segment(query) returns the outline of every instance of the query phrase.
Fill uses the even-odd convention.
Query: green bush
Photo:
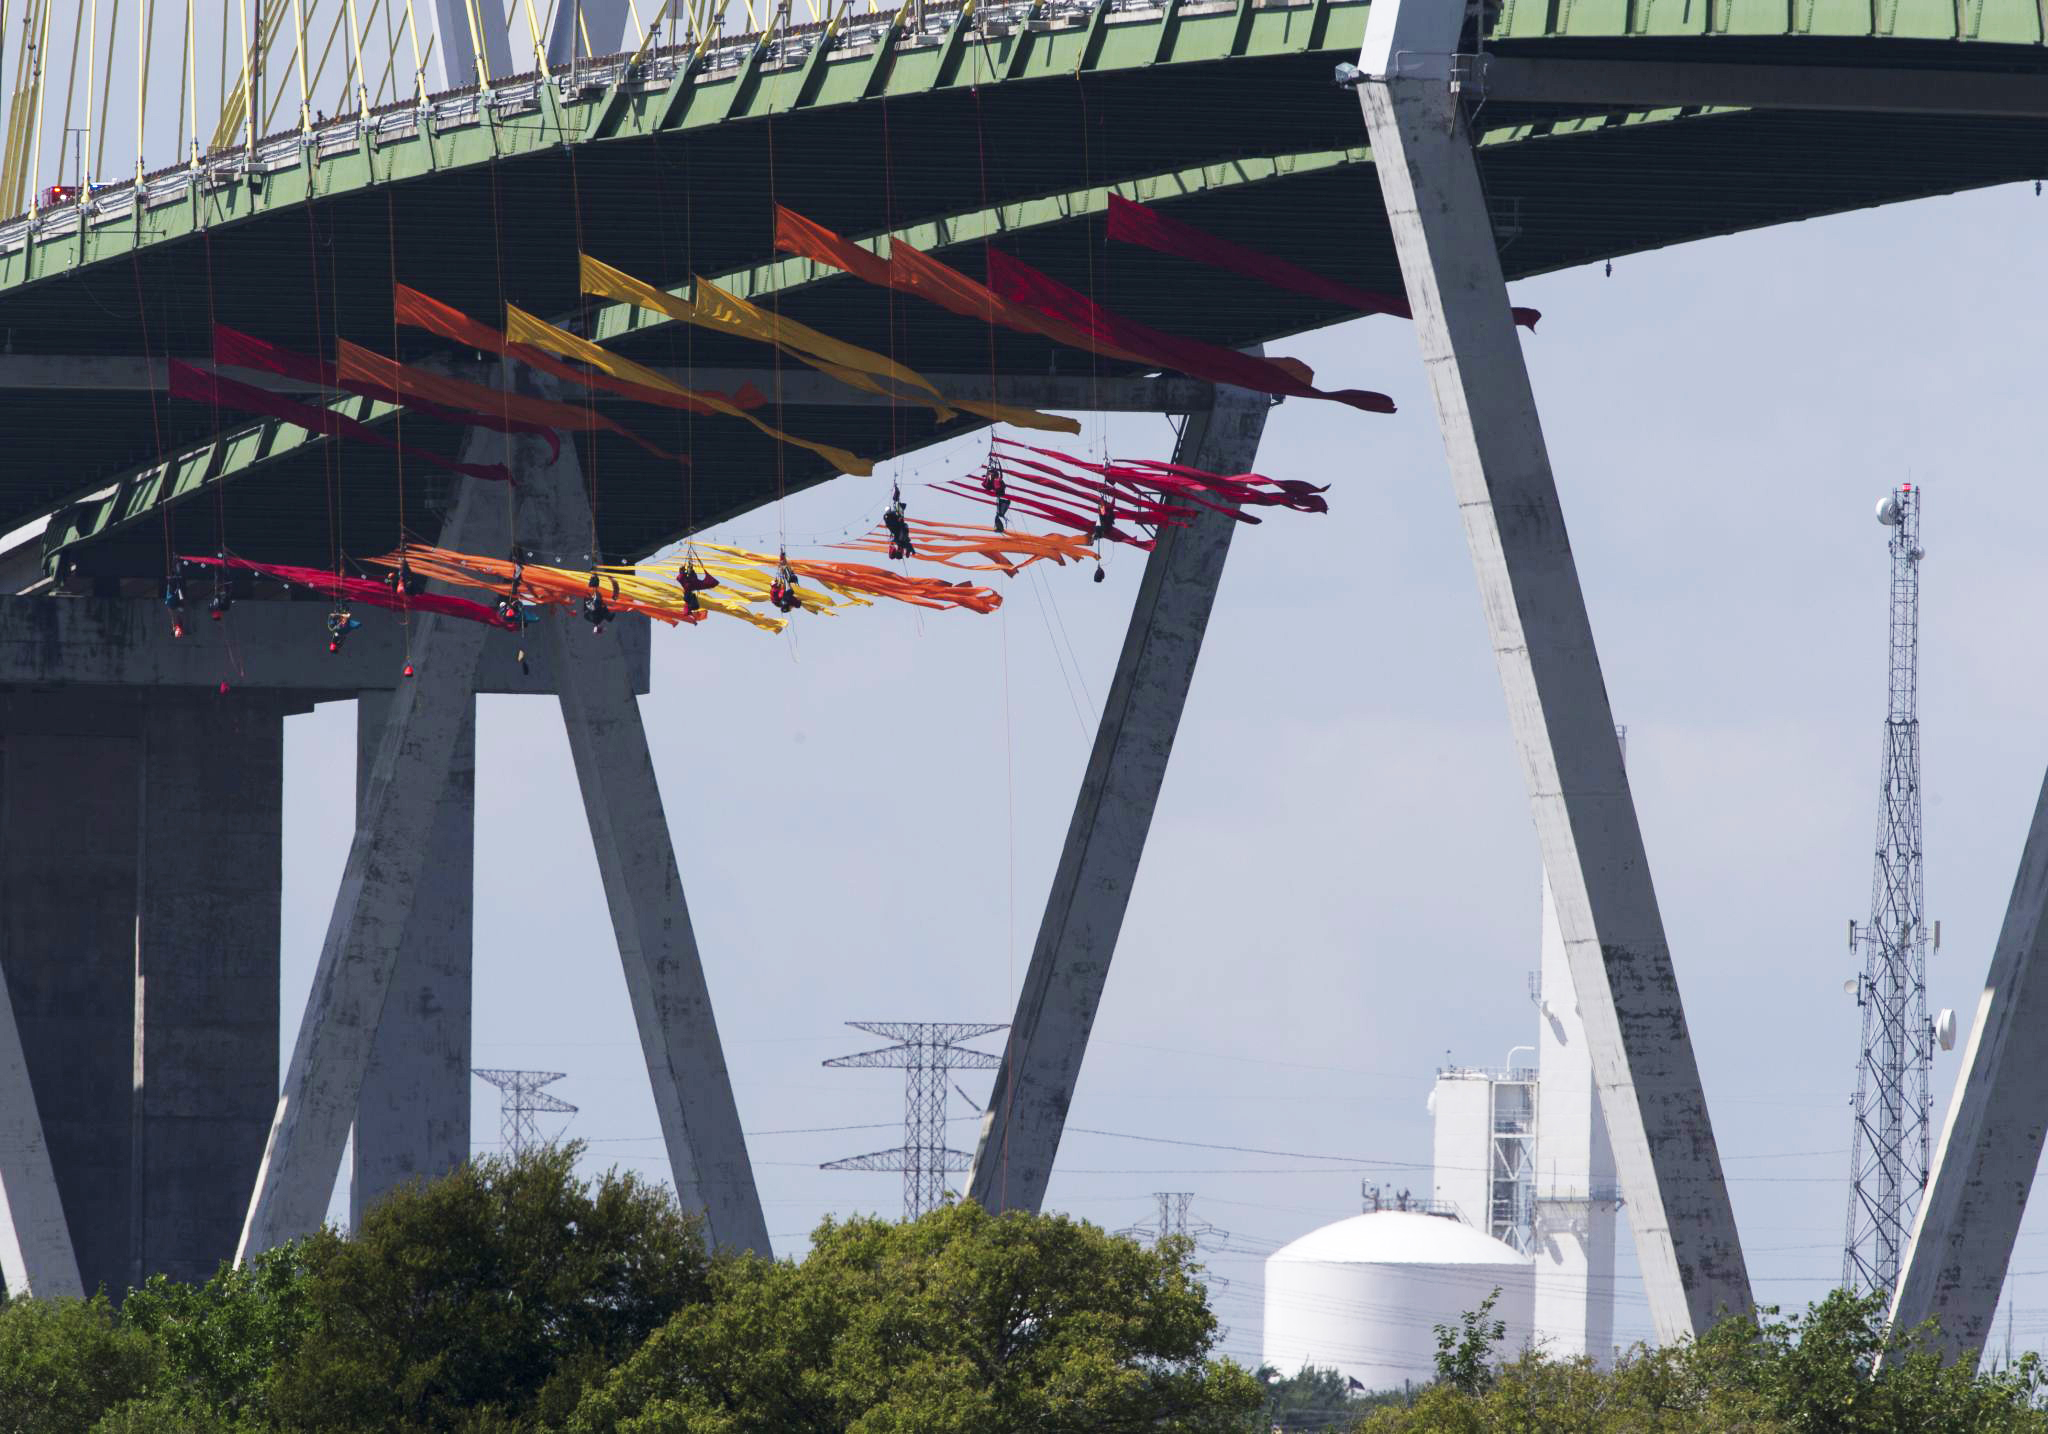
[[[575,1434],[720,1434],[751,1430],[915,1431],[1239,1431],[1262,1398],[1257,1381],[1235,1364],[1210,1358],[1217,1327],[1190,1267],[1187,1241],[1167,1241],[1154,1251],[1064,1217],[992,1216],[965,1202],[902,1224],[870,1219],[823,1223],[803,1261],[721,1259],[713,1269],[713,1299],[685,1309],[584,1401],[567,1427]]]
[[[109,1302],[102,1296],[87,1300],[13,1300],[0,1307],[0,1434],[80,1434],[112,1406],[149,1394],[161,1367],[160,1349],[146,1334],[124,1327]]]

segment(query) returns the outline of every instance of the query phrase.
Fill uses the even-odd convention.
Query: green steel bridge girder
[[[109,303],[213,281],[218,247],[226,282],[260,287],[327,224],[357,247],[337,272],[357,305],[280,342],[392,336],[371,310],[383,267],[387,194],[399,205],[401,276],[484,315],[496,290],[476,284],[479,193],[509,197],[499,243],[579,193],[573,247],[558,216],[499,291],[651,360],[680,358],[667,320],[618,305],[574,306],[570,255],[583,244],[583,205],[665,166],[695,194],[703,271],[747,298],[789,302],[801,318],[876,348],[890,342],[844,275],[767,253],[764,189],[728,193],[784,134],[783,174],[830,196],[817,215],[865,243],[894,232],[927,249],[973,251],[990,235],[1018,238],[1030,260],[1078,282],[1075,258],[1113,190],[1258,242],[1267,223],[1285,231],[1281,252],[1377,288],[1399,283],[1367,209],[1377,197],[1353,104],[1327,86],[1330,63],[1355,56],[1367,13],[1363,3],[1137,0],[1129,6],[1008,3],[941,13],[916,35],[899,14],[652,57],[615,81],[572,92],[528,78],[377,115],[367,131],[340,124],[208,158],[205,168],[152,176],[138,217],[126,186],[97,192],[92,210],[51,210],[25,240],[21,221],[0,225],[0,324],[22,352],[192,353],[204,346],[190,299],[140,330],[110,319]],[[2019,121],[1955,124],[1676,109],[1631,112],[1494,102],[1481,111],[1489,186],[1501,199],[1505,268],[1514,277],[1670,242],[2040,173],[2048,164],[2048,125]],[[209,433],[188,407],[150,444],[156,409],[81,400],[64,421],[89,441],[75,451],[39,437],[16,450],[28,480],[0,478],[0,528],[68,504],[46,538],[52,563],[232,479],[265,474],[241,514],[276,514],[278,544],[303,550],[335,523],[306,489],[325,469],[330,506],[368,527],[373,504],[338,499],[366,462],[276,421]],[[2048,72],[2039,23],[2015,41],[2018,10],[1900,0],[1888,11],[1790,0],[1771,31],[1746,4],[1507,0],[1491,39],[1516,56],[1729,58],[1776,66],[1881,64]],[[895,128],[898,168],[947,128],[974,130],[984,105],[1004,118],[988,137],[1028,149],[1030,124],[1072,140],[1075,107],[1116,105],[1174,137],[1141,134],[1114,153],[977,176],[955,142],[945,179],[896,204],[856,198],[882,171],[872,148],[830,152],[831,136]],[[1116,306],[1218,343],[1269,340],[1344,316],[1287,305],[1208,274],[1199,312],[1181,302],[1190,274],[1160,274],[1153,292],[1117,291]],[[683,292],[690,270],[629,230],[662,220],[612,207],[590,247],[656,255],[640,274]],[[670,482],[629,453],[607,458],[608,515],[628,511],[618,494]],[[899,432],[894,424],[837,440],[878,458],[965,430]],[[681,535],[682,526],[650,520],[605,535],[618,555]],[[409,204],[433,220],[469,206],[468,230],[436,256]],[[928,355],[945,323],[921,323],[913,364],[974,369],[980,360]],[[731,486],[696,511],[700,525],[766,500]],[[59,325],[71,282],[95,299],[80,341]],[[269,317],[305,328],[304,298],[279,277]],[[761,459],[698,430],[712,446],[699,472]],[[1045,355],[1004,349],[1006,371],[1044,372]],[[19,429],[27,396],[0,394],[0,426]],[[704,213],[748,215],[737,236],[731,221],[707,244]],[[1159,157],[1199,161],[1142,168],[1131,157],[1148,142]],[[795,458],[782,488],[824,480]],[[1782,162],[1813,183],[1774,182],[1768,168]],[[349,400],[350,415],[381,423],[387,412]],[[1697,200],[1671,197],[1695,176],[1709,180]],[[445,446],[407,423],[407,442]],[[1644,221],[1644,193],[1667,211]],[[637,155],[605,172],[605,155]]]
[[[179,184],[154,176],[139,216],[122,201],[131,186],[103,189],[98,207],[124,210],[78,224],[76,210],[51,210],[38,234],[0,254],[0,298],[13,289],[289,207],[579,143],[628,140],[810,109],[905,98],[941,89],[1064,78],[1080,73],[1205,63],[1238,57],[1357,51],[1368,7],[1357,0],[1310,0],[1302,5],[1209,2],[1165,8],[1120,12],[1098,4],[1087,21],[1061,20],[1042,32],[1025,26],[997,38],[954,23],[958,43],[916,43],[917,37],[862,47],[829,42],[769,64],[767,44],[754,45],[738,65],[721,71],[681,62],[664,83],[643,78],[566,97],[531,79],[496,86],[497,103],[477,102],[460,120],[418,118],[393,130],[387,121],[347,143],[336,125],[272,165],[260,161],[280,147],[262,144],[255,178],[214,158]],[[828,43],[826,63],[806,74],[806,64]]]

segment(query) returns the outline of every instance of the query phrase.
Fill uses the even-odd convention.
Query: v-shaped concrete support
[[[1657,1335],[1666,1342],[1704,1332],[1722,1312],[1749,1308],[1750,1287],[1598,657],[1498,256],[1496,239],[1452,78],[1466,6],[1444,0],[1378,0],[1368,20],[1359,94],[1520,756]]]
[[[1163,529],[1147,564],[1027,973],[982,1129],[971,1180],[970,1197],[990,1210],[1040,1209],[1143,850],[1237,519],[1204,509],[1188,526]],[[1175,461],[1225,474],[1251,471],[1270,402],[1264,395],[1220,387],[1211,410],[1189,414]]]

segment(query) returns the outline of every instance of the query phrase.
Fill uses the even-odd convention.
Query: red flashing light
[[[230,684],[224,680],[219,684],[219,690],[220,694],[225,695],[230,691]]]
[[[415,674],[414,666],[409,661],[403,668],[402,675],[407,678],[412,678]]]
[[[174,622],[173,629],[173,635],[174,639],[181,638],[185,635],[185,629],[182,622]]]

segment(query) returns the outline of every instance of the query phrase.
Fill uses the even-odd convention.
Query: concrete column
[[[4,698],[4,766],[0,778],[0,958],[84,1292],[123,1293],[132,1274],[130,1194],[133,1180],[134,1051],[138,834],[142,815],[144,756],[134,702],[96,700],[82,693],[11,693]]]
[[[561,707],[679,1200],[684,1208],[703,1212],[714,1245],[768,1255],[771,1248],[680,877],[677,861],[627,663],[615,630],[595,635],[572,614],[556,608],[543,615],[544,640],[555,656]],[[560,461],[543,467],[537,451],[521,470],[520,541],[543,552],[579,553],[587,547],[591,520],[574,443],[564,436]]]
[[[2048,781],[2044,783],[2021,854],[2018,872],[1968,1038],[1963,1079],[1952,1098],[1934,1161],[1934,1176],[1918,1210],[1891,1310],[1892,1327],[1907,1331],[1932,1318],[1939,1324],[1938,1344],[1948,1355],[1973,1361],[1982,1353],[2048,1132],[2048,1060],[2043,1060],[2041,1032],[2048,1029],[2048,841]]]
[[[1704,1331],[1723,1311],[1750,1307],[1749,1284],[1592,634],[1507,296],[1478,169],[1449,76],[1466,9],[1460,5],[1382,0],[1369,16],[1359,89],[1385,202],[1445,443],[1573,978],[1657,1335],[1666,1342]]]
[[[237,1250],[237,1260],[318,1228],[326,1215],[350,1124],[355,1116],[382,1010],[398,965],[403,938],[432,850],[435,820],[465,724],[472,713],[478,660],[487,629],[478,622],[416,613],[411,661],[417,675],[396,689],[359,812],[357,827]],[[504,486],[465,478],[443,529],[442,543],[461,550],[494,551],[502,541]],[[536,444],[473,430],[462,451],[465,461],[490,462]]]
[[[1617,1174],[1554,897],[1547,877],[1543,884],[1539,1024],[1539,1114],[1535,1147],[1534,1335],[1542,1348],[1558,1359],[1586,1355],[1608,1368],[1613,1356]]]
[[[355,1117],[350,1201],[352,1226],[359,1227],[365,1211],[389,1192],[416,1179],[434,1179],[461,1165],[470,1155],[475,767],[475,701],[472,695],[462,720],[430,837],[426,864],[401,944],[397,969],[372,1049]],[[390,692],[367,691],[358,696],[358,807],[365,799],[393,699]]]
[[[33,1085],[27,1053],[15,1015],[7,979],[0,979],[0,1295],[50,1297],[82,1294],[78,1266]],[[11,907],[13,882],[0,880],[0,901]],[[0,825],[4,825],[4,795],[0,795]],[[4,759],[0,759],[0,783],[4,783]]]
[[[140,887],[132,988],[133,1110],[129,1258],[122,1285],[137,1285],[156,1272],[187,1282],[202,1281],[233,1257],[243,1201],[257,1169],[277,1094],[284,706],[276,696],[185,689],[151,693],[141,708],[145,765],[140,834]]]
[[[1237,520],[1205,509],[1187,527],[1163,529],[1147,564],[1053,884],[981,1131],[970,1184],[970,1197],[990,1210],[1040,1209],[1135,877]],[[1175,461],[1226,474],[1251,470],[1270,403],[1264,396],[1226,387],[1217,390],[1212,411],[1188,414]]]

